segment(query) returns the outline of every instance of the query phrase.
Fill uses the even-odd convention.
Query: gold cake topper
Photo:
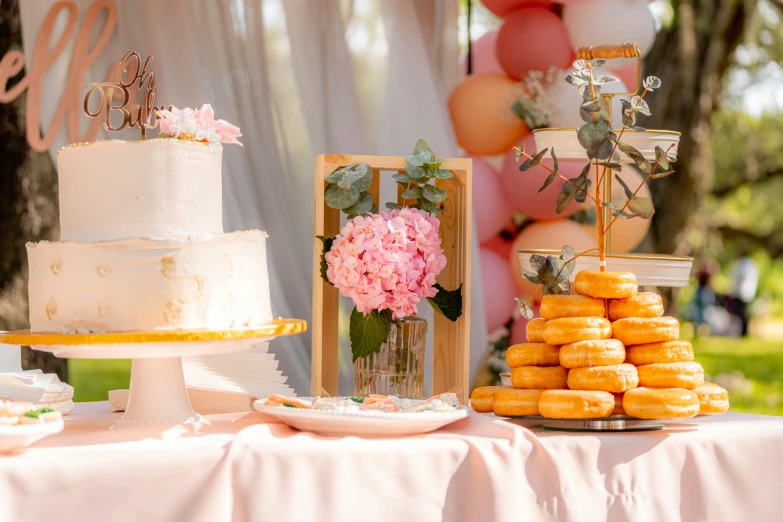
[[[155,85],[154,74],[151,70],[152,55],[148,56],[142,65],[141,56],[135,51],[129,51],[123,57],[118,66],[116,83],[110,82],[93,82],[88,85],[88,89],[84,99],[84,113],[91,118],[96,118],[103,114],[104,121],[103,126],[107,131],[118,131],[127,127],[132,128],[137,126],[140,130],[142,140],[146,138],[146,129],[157,127],[156,112],[166,108],[162,106],[155,106]],[[137,83],[137,89],[144,92],[144,97],[141,104],[134,104],[126,108],[131,100],[131,93],[130,88]],[[100,93],[100,101],[96,111],[90,111],[90,99],[95,92]],[[112,126],[111,117],[114,112],[122,115],[122,123],[117,126]],[[130,67],[133,74],[129,74]],[[135,62],[135,70],[132,69]]]

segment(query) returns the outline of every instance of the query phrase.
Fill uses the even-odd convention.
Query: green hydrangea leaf
[[[382,311],[374,310],[365,315],[354,308],[350,316],[349,329],[349,335],[352,351],[352,358],[354,363],[359,357],[366,357],[378,351],[387,338],[391,329],[391,310],[387,309]]]
[[[322,241],[323,245],[322,251],[320,259],[320,274],[323,281],[331,286],[335,286],[329,281],[327,274],[328,265],[325,259],[325,254],[331,250],[335,238],[327,238],[323,236],[315,236]]]
[[[462,305],[463,301],[462,294],[462,284],[456,290],[448,291],[440,285],[436,283],[434,286],[438,291],[435,297],[427,298],[433,309],[454,323],[462,314]]]

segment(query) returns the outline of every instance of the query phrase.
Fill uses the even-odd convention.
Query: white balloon
[[[559,128],[580,128],[584,123],[579,114],[582,99],[577,88],[564,80],[565,76],[574,70],[561,72],[557,81],[548,89],[547,93],[551,101],[555,106],[550,122],[550,127]],[[616,128],[622,127],[622,108],[619,97],[614,97],[612,104],[612,125]],[[614,83],[602,85],[600,90],[604,93],[625,93],[629,90],[623,82],[619,81]],[[601,68],[599,74],[618,77],[606,68]]]
[[[655,37],[655,22],[647,0],[591,0],[584,2],[571,3],[564,6],[563,11],[563,22],[566,28],[573,46],[577,49],[582,46],[593,46],[605,44],[620,44],[628,42],[636,42],[643,56],[652,48]]]

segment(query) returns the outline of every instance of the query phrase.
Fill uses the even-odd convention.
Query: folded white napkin
[[[8,400],[22,401],[44,406],[58,405],[58,411],[72,409],[73,387],[60,381],[56,374],[44,374],[40,369],[23,371],[21,365],[21,347],[8,345],[0,347],[0,398]]]

